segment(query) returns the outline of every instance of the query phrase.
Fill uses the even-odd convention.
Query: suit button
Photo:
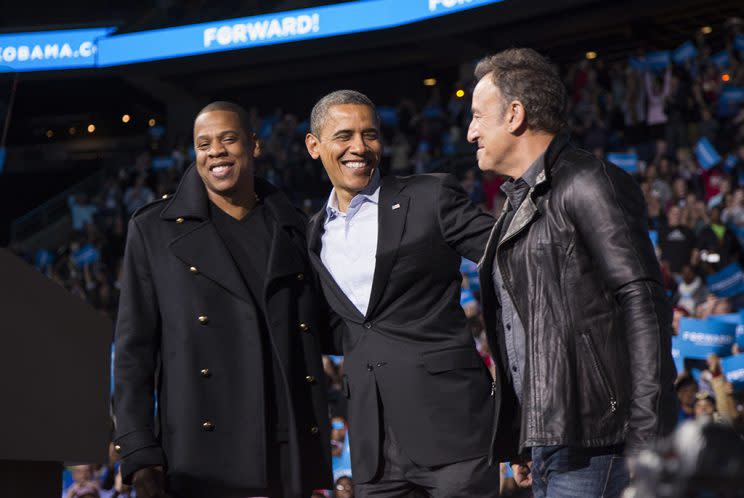
[[[372,327],[372,323],[370,322],[366,322],[363,324],[364,328],[369,329],[373,328]]]
[[[116,445],[115,444],[114,449],[116,452],[117,453],[121,453],[122,449],[122,447],[120,445]]]
[[[204,315],[202,315],[198,317],[199,322],[204,325],[208,323],[209,319],[208,316]]]
[[[200,370],[200,375],[205,378],[208,378],[212,376],[211,371],[207,368]]]
[[[305,280],[304,279],[304,275],[303,273],[299,273],[296,275],[296,279],[299,281]]]
[[[311,384],[315,383],[316,379],[314,376],[310,375],[309,375],[305,377],[306,382]]]
[[[319,430],[320,429],[316,426],[312,426],[314,427],[311,427],[310,431],[312,435],[318,434]]]
[[[309,331],[310,327],[305,323],[303,322],[299,324],[298,327],[300,331],[305,332]]]
[[[369,371],[373,371],[374,369],[374,368],[373,364],[369,363],[367,365],[367,370]]]
[[[175,220],[176,222],[176,223],[180,224],[184,222],[185,221],[183,217],[179,217]]]
[[[215,427],[214,423],[208,420],[207,420],[203,422],[202,426],[205,431],[209,432],[213,431]]]
[[[199,272],[199,271],[195,266],[191,266],[189,269],[192,274],[198,274]]]

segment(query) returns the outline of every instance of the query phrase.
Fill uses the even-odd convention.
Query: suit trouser
[[[499,485],[499,475],[498,466],[488,467],[487,456],[435,467],[426,467],[420,466],[411,461],[399,445],[396,437],[390,426],[386,422],[384,433],[380,469],[376,478],[367,483],[354,485],[356,498],[378,497],[391,498],[401,497],[464,498],[487,498],[498,497]]]

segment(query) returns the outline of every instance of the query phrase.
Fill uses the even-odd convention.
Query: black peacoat
[[[208,216],[208,194],[194,166],[186,171],[175,194],[138,210],[130,221],[123,267],[121,300],[115,338],[115,444],[122,458],[122,474],[127,483],[137,469],[152,465],[164,465],[170,487],[196,486],[202,489],[240,490],[265,487],[266,461],[266,439],[255,441],[255,431],[248,430],[261,414],[240,395],[257,385],[256,378],[263,376],[262,366],[245,361],[244,347],[246,335],[257,333],[256,324],[247,319],[251,298],[237,268]],[[301,489],[329,487],[331,477],[328,411],[321,359],[321,338],[327,330],[321,293],[317,290],[305,248],[305,220],[284,195],[258,178],[255,186],[274,223],[263,299],[274,362],[279,361],[287,395],[292,490],[298,495]]]

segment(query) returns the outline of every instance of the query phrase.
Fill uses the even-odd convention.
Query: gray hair
[[[360,92],[353,90],[344,89],[332,92],[326,95],[317,102],[312,109],[310,119],[310,133],[319,139],[319,135],[325,123],[329,109],[334,106],[347,104],[362,105],[368,106],[375,114],[375,118],[379,123],[374,103],[365,95]]]
[[[566,125],[564,114],[567,99],[565,86],[561,80],[556,69],[548,60],[533,49],[525,48],[511,48],[484,58],[476,65],[475,76],[478,81],[488,75],[502,96],[502,116],[511,101],[518,100],[524,105],[527,128],[556,133]]]

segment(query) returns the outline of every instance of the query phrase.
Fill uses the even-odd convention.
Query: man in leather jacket
[[[671,355],[671,308],[663,291],[659,266],[648,236],[645,205],[640,189],[628,173],[571,145],[562,116],[566,101],[565,89],[553,66],[532,49],[509,49],[482,60],[477,66],[468,141],[478,144],[477,156],[479,167],[511,178],[502,188],[508,197],[479,266],[484,311],[489,343],[497,366],[494,388],[501,405],[495,431],[496,457],[523,463],[515,466],[516,479],[522,487],[532,485],[535,497],[619,496],[630,479],[625,457],[655,438],[673,430],[675,415],[673,384],[675,372]]]

